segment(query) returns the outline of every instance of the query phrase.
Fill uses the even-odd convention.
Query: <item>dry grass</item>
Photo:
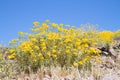
[[[102,57],[100,58],[104,60],[102,64],[94,63],[92,66],[92,71],[88,71],[80,70],[80,72],[77,68],[71,67],[68,69],[63,68],[59,67],[53,67],[53,66],[50,68],[42,66],[41,69],[40,69],[35,73],[34,74],[31,70],[30,73],[31,74],[25,74],[27,73],[22,72],[13,76],[11,79],[6,76],[3,76],[0,80],[119,80],[120,78],[120,65],[115,62],[113,67],[112,68],[104,66],[105,61],[106,59],[107,61],[108,57]],[[108,66],[110,66],[109,64]]]

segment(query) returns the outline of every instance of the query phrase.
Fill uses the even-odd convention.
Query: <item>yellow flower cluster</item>
[[[7,58],[10,59],[14,59],[16,55],[15,51],[16,53],[15,49],[10,49],[9,52],[9,54]]]
[[[33,22],[34,27],[35,26],[38,26],[40,23],[36,21],[37,22]]]
[[[98,38],[100,38],[100,40],[104,41],[102,42],[113,43],[113,37],[114,33],[109,31],[103,31],[98,33]]]
[[[99,42],[99,41],[108,42],[112,42],[113,32],[107,31],[99,32],[89,31],[85,31],[78,28],[73,28],[72,26],[68,25],[52,23],[48,20],[45,21],[45,22],[41,24],[38,22],[34,22],[32,27],[31,30],[34,33],[29,34],[24,40],[22,37],[20,37],[21,39],[16,51],[10,50],[10,54],[11,53],[17,52],[16,53],[9,56],[9,58],[11,58],[16,57],[16,61],[17,61],[24,64],[24,66],[28,66],[29,65],[32,67],[38,67],[42,65],[46,66],[55,65],[68,67],[70,66],[79,67],[85,64],[86,63],[91,61],[93,57],[96,58],[100,56],[99,54],[100,52],[99,50],[95,49],[95,46],[97,46]],[[23,32],[19,32],[19,35],[24,35],[24,33]]]
[[[115,32],[114,33],[114,39],[118,39],[119,41],[120,37],[120,30],[119,30]]]
[[[24,43],[23,41],[19,47],[22,52],[26,52],[25,53],[30,51],[31,50],[32,50],[33,43],[29,41],[24,41]]]

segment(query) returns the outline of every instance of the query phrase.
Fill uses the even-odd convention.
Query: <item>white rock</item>
[[[102,80],[120,80],[120,77],[115,73],[108,73],[110,74],[105,74]]]

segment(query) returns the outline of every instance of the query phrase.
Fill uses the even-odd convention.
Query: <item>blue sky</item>
[[[1,41],[7,42],[14,38],[17,38],[18,36],[17,32],[21,31],[25,32],[29,32],[29,28],[33,27],[32,26],[32,22],[37,21],[42,22],[48,19],[52,22],[68,24],[73,25],[79,27],[81,23],[82,24],[90,23],[91,24],[98,24],[101,29],[109,30],[114,31],[120,29],[120,0],[0,0],[0,41]]]

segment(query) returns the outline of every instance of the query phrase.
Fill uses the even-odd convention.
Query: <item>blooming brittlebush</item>
[[[40,23],[36,21],[37,22],[33,22],[33,25],[36,26],[40,24]]]
[[[14,49],[15,48],[11,49],[8,51],[12,54],[7,57],[10,59],[15,58],[15,59],[20,65],[21,63],[24,64],[19,66],[24,66],[34,68],[38,68],[42,65],[47,66],[55,65],[56,66],[68,67],[72,66],[77,67],[85,66],[87,64],[85,63],[90,63],[94,56],[94,59],[99,57],[101,52],[97,49],[94,47],[99,46],[100,41],[101,42],[108,43],[112,43],[113,41],[113,36],[115,35],[113,32],[107,31],[101,31],[103,32],[95,31],[88,30],[86,31],[79,28],[75,28],[69,25],[62,24],[52,23],[48,20],[47,20],[41,24],[39,22],[35,22],[34,21],[33,26],[31,29],[32,32],[30,34],[26,34],[26,35],[21,32],[19,32],[19,35],[26,36],[26,38],[20,37],[19,41],[20,41],[18,46]],[[100,61],[96,60],[96,61],[100,63]],[[115,34],[117,35],[118,33]]]
[[[113,37],[114,33],[109,31],[102,31],[104,32],[100,32],[99,31],[98,36],[100,39],[101,40],[105,42],[112,43],[113,41]]]

